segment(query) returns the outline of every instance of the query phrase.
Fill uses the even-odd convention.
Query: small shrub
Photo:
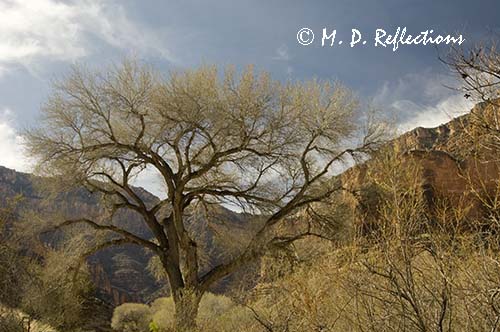
[[[0,313],[0,332],[24,332],[23,323],[19,315],[15,314],[14,312],[1,310]]]
[[[173,326],[175,309],[174,302],[172,297],[165,297],[163,298],[159,298],[154,301],[151,305],[152,320],[158,327],[158,332],[168,332],[172,331]]]
[[[250,327],[254,322],[251,312],[246,308],[236,304],[229,298],[225,296],[206,293],[201,300],[197,318],[197,324],[201,331],[216,331],[221,332],[228,331],[250,331]],[[159,332],[173,332],[175,307],[173,299],[169,297],[167,298],[160,298],[154,301],[151,306],[152,320],[156,325]]]
[[[149,325],[151,321],[151,311],[150,307],[144,304],[134,303],[126,303],[117,307],[114,311],[111,325],[114,330],[121,332],[144,332],[149,331]]]

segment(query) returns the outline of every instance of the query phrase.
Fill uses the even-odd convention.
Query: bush
[[[134,303],[126,303],[117,307],[114,311],[111,325],[114,330],[121,332],[144,332],[149,331],[149,324],[151,321],[151,311],[150,307],[144,304]]]
[[[6,307],[0,305],[0,332],[24,332],[28,331],[35,332],[57,332],[55,329],[48,325],[34,319],[25,313],[19,310]],[[68,329],[63,332],[69,331]],[[80,330],[73,330],[76,331],[82,331]]]
[[[173,326],[175,309],[174,302],[172,297],[165,297],[163,298],[159,298],[152,303],[151,308],[152,317],[152,321],[157,324],[158,328],[160,332],[170,332]]]
[[[42,321],[60,330],[69,331],[74,331],[81,327],[83,321],[86,319],[84,311],[85,307],[85,302],[91,291],[91,285],[87,273],[84,268],[76,277],[72,269],[71,260],[71,256],[67,253],[56,251],[51,251],[46,254],[45,260],[43,266],[39,266],[36,270],[32,281],[28,286],[23,295],[22,305],[21,309],[29,315]]]
[[[21,317],[14,312],[13,311],[0,309],[0,332],[24,332],[23,323]]]
[[[203,325],[202,323],[206,321],[214,320],[214,318],[219,317],[225,314],[231,310],[236,304],[229,298],[225,296],[221,295],[217,295],[210,293],[206,293],[201,300],[197,319],[199,324]]]
[[[250,331],[250,327],[254,322],[251,311],[246,308],[236,304],[229,298],[225,296],[206,293],[201,300],[198,313],[197,323],[201,331]],[[152,318],[153,322],[157,324],[160,332],[169,332],[173,331],[175,307],[173,299],[170,297],[166,298],[160,298],[154,301],[151,306]]]

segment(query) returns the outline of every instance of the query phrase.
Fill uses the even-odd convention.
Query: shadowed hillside
[[[159,282],[146,270],[152,254],[131,244],[118,247],[106,249],[91,256],[88,260],[92,277],[97,289],[97,294],[100,299],[115,306],[125,302],[147,302],[168,292],[164,282]],[[69,219],[79,218],[100,213],[98,196],[83,189],[75,190],[61,194],[48,200],[38,188],[40,179],[28,174],[19,172],[0,166],[0,204],[5,205],[9,199],[19,195],[23,197],[17,209],[18,218],[23,218],[24,211],[40,211],[41,221],[46,211],[55,212]],[[193,216],[198,222],[189,222],[189,229],[203,245],[203,252],[209,253],[201,258],[207,267],[220,263],[238,251],[244,243],[244,239],[254,230],[258,223],[247,223],[250,216],[236,213],[222,207],[217,207],[209,216],[199,213]],[[140,217],[133,212],[121,213],[114,220],[119,225],[147,239],[151,236]],[[137,192],[153,204],[158,198],[141,188],[136,188]],[[57,234],[41,236],[46,244],[55,245],[59,240]],[[231,282],[231,277],[215,286],[215,291],[225,291]],[[36,252],[41,243],[29,243],[30,249]],[[245,278],[249,280],[255,280],[254,268]]]

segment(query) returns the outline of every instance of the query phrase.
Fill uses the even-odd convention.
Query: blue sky
[[[404,0],[260,1],[216,1],[92,0],[70,1],[42,0],[0,0],[0,165],[28,171],[29,166],[22,153],[20,130],[35,123],[41,105],[50,91],[50,81],[64,73],[74,63],[83,63],[99,67],[132,55],[153,64],[161,71],[195,67],[201,64],[235,65],[239,68],[251,63],[281,80],[303,80],[313,78],[339,80],[357,92],[360,97],[396,117],[402,131],[417,126],[435,126],[469,109],[471,104],[444,85],[456,85],[456,80],[438,60],[438,54],[447,52],[446,46],[437,48],[430,45],[401,46],[395,53],[389,48],[373,47],[372,36],[378,27],[392,33],[399,27],[406,27],[412,35],[431,29],[440,34],[462,34],[467,43],[480,41],[500,31],[500,0],[465,1],[461,0]],[[339,37],[346,41],[342,46],[322,47],[319,41],[307,46],[300,45],[296,38],[298,30],[305,27],[312,29],[317,39],[321,37],[322,28],[336,29]],[[368,41],[367,45],[350,48],[348,44],[352,27],[360,30]]]

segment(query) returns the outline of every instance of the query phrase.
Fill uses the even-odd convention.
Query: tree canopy
[[[365,156],[380,143],[384,133],[381,126],[359,112],[359,103],[351,91],[339,84],[315,81],[282,83],[272,79],[265,73],[256,73],[251,66],[239,74],[230,67],[222,73],[211,66],[171,73],[166,79],[150,67],[133,61],[126,61],[105,71],[93,71],[79,66],[55,84],[53,92],[42,108],[42,118],[36,127],[26,133],[28,151],[37,159],[40,172],[101,193],[105,198],[110,213],[98,220],[88,219],[66,220],[60,226],[82,224],[113,234],[90,252],[110,246],[128,243],[143,246],[158,255],[166,272],[179,315],[187,318],[186,328],[194,323],[189,313],[196,312],[201,296],[211,284],[260,256],[269,246],[287,243],[314,233],[310,228],[288,236],[276,236],[275,227],[298,210],[321,200],[342,189],[339,183],[331,179],[334,169],[346,161]],[[196,204],[210,205],[216,203],[258,214],[264,220],[238,256],[203,273],[199,269],[199,254],[195,236],[186,229],[186,216]],[[166,196],[153,204],[146,202],[132,185],[134,177],[148,170],[153,170],[160,176]],[[112,216],[121,209],[133,210],[140,214],[155,238],[143,238],[112,223]]]

